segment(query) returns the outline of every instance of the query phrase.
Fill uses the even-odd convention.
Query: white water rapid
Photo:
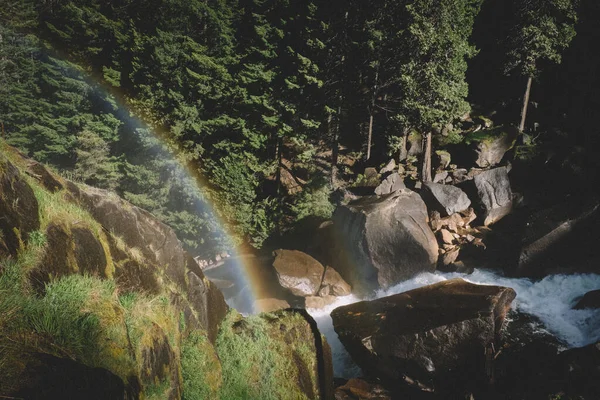
[[[536,282],[526,279],[506,278],[486,270],[477,270],[471,275],[455,273],[425,273],[385,290],[379,290],[374,298],[380,298],[449,279],[459,277],[476,284],[499,285],[513,288],[517,295],[512,307],[518,311],[533,315],[544,324],[544,329],[563,342],[569,347],[580,347],[600,340],[600,310],[573,310],[572,308],[580,297],[588,291],[600,289],[600,275],[590,274],[562,275],[552,275]],[[335,333],[330,315],[331,311],[337,307],[363,300],[351,295],[339,298],[334,304],[322,309],[308,309],[309,313],[315,318],[320,330],[326,337],[333,350],[334,376],[349,378],[360,375],[360,369],[354,364]]]

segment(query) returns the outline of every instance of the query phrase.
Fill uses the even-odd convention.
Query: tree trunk
[[[401,162],[407,159],[408,155],[408,151],[407,144],[408,139],[409,129],[405,128],[403,132],[403,136],[399,151],[399,155],[398,162]]]
[[[431,169],[431,148],[432,144],[431,131],[425,134],[424,140],[423,159],[422,171],[421,174],[421,178],[422,182],[432,182]]]
[[[277,162],[276,183],[276,191],[278,195],[280,194],[281,190],[281,180],[282,158],[282,139],[278,137],[276,151]]]
[[[372,132],[373,128],[373,118],[374,120],[373,114],[373,110],[371,110],[369,121],[368,137],[367,150],[366,160],[368,161],[370,159],[371,151]]]
[[[332,139],[331,148],[332,154],[331,159],[330,182],[332,188],[336,189],[337,173],[337,168],[339,149],[339,122],[337,122],[336,126],[332,128],[332,114],[329,114],[327,121],[328,129],[330,133]]]
[[[528,78],[523,104],[521,115],[521,121],[519,127],[519,131],[522,132],[524,131],[525,124],[528,105],[529,101],[532,82],[532,78],[530,75]]]

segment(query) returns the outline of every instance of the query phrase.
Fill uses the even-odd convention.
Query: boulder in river
[[[578,302],[575,306],[574,309],[600,308],[600,289],[585,293],[585,294]]]
[[[337,208],[333,217],[336,233],[346,258],[345,263],[335,264],[336,268],[355,290],[368,291],[381,287],[386,288],[422,272],[431,272],[435,269],[438,253],[438,244],[428,224],[427,210],[425,204],[418,194],[408,189],[402,189],[389,195],[380,197],[375,196],[367,197]]]
[[[280,285],[289,290],[292,294],[303,297],[316,295],[320,288],[325,269],[319,262],[310,256],[302,252],[295,250],[285,250],[281,249],[274,252],[275,259],[273,263]]]
[[[516,294],[513,289],[498,286],[476,285],[460,279],[452,279],[399,294],[370,301],[364,301],[337,308],[331,314],[335,329],[341,341],[354,359],[365,372],[392,384],[404,381],[424,388],[448,390],[448,386],[464,388],[486,380],[486,351],[499,340],[504,319]]]

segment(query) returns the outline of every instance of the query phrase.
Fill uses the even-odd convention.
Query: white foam
[[[517,310],[534,315],[543,323],[546,330],[571,347],[580,347],[600,340],[600,310],[572,310],[579,297],[591,290],[600,289],[600,275],[590,274],[562,275],[553,275],[536,282],[526,279],[506,278],[492,272],[483,270],[476,270],[472,275],[454,273],[425,273],[387,289],[378,291],[374,298],[384,297],[453,278],[459,277],[473,283],[504,286],[513,288],[518,293],[512,307]],[[360,369],[354,364],[335,333],[330,315],[332,309],[362,300],[352,295],[339,298],[334,304],[322,309],[308,309],[309,313],[315,318],[321,332],[326,336],[334,355],[334,375],[347,378],[360,375]]]

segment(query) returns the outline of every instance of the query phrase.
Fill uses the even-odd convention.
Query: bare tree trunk
[[[425,134],[424,140],[423,159],[421,178],[422,182],[432,182],[431,169],[431,148],[432,144],[431,131]]]
[[[333,119],[332,114],[329,114],[327,120],[328,131],[332,138],[331,147],[332,154],[331,157],[330,182],[332,187],[335,189],[335,183],[337,180],[337,168],[339,149],[339,145],[338,141],[339,135],[339,131],[338,127],[332,127],[332,121]]]
[[[280,194],[281,190],[281,180],[282,158],[282,139],[278,137],[276,151],[277,162],[276,183],[276,190],[278,195]]]
[[[408,128],[405,128],[403,132],[403,136],[400,147],[399,152],[399,156],[398,161],[401,162],[407,159],[408,154],[407,143],[408,138],[409,130]]]
[[[371,110],[369,121],[368,139],[367,146],[367,151],[366,160],[370,160],[371,150],[372,133],[373,127],[373,122],[374,118],[373,114],[373,110]]]
[[[529,101],[532,82],[532,78],[530,75],[528,78],[523,104],[521,115],[521,121],[519,127],[519,132],[523,132],[525,125],[527,110]]]

